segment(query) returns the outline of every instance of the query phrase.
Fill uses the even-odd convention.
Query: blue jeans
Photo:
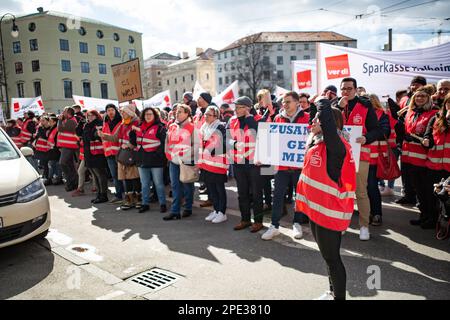
[[[156,167],[150,168],[138,167],[142,188],[142,205],[150,205],[150,189],[154,182],[160,205],[166,205],[165,186],[164,184],[163,169],[162,167]]]
[[[185,184],[179,181],[180,175],[180,166],[170,162],[169,169],[171,184],[173,199],[173,201],[171,209],[171,213],[177,215],[181,214],[180,213],[181,202],[181,198],[184,194],[185,202],[185,210],[189,210],[192,211],[194,191],[194,183],[189,183]]]
[[[272,213],[272,225],[279,229],[279,223],[281,219],[284,202],[287,187],[288,187],[291,181],[295,187],[296,186],[301,173],[300,169],[294,171],[292,170],[283,171],[279,171],[275,174],[274,179],[274,191]],[[301,218],[304,213],[298,212],[294,212],[294,223],[301,223]]]
[[[110,156],[112,157],[107,157],[107,161],[110,172],[114,182],[115,188],[115,197],[119,199],[123,199],[124,188],[123,183],[122,181],[118,180],[118,169],[117,162],[114,156]]]
[[[373,216],[378,215],[382,216],[382,203],[381,198],[380,191],[378,187],[378,179],[376,175],[377,169],[377,165],[370,165],[369,169],[368,180],[367,190],[369,198],[370,204],[370,214]]]
[[[224,183],[206,183],[208,191],[209,198],[213,203],[214,210],[217,212],[221,212],[226,215],[227,201],[227,196],[226,192],[225,185]]]
[[[49,168],[49,179],[51,179],[55,177],[55,175],[57,179],[62,179],[62,171],[58,160],[49,160],[48,164]]]

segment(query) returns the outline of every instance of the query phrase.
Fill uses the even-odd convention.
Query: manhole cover
[[[168,271],[157,268],[149,270],[128,279],[126,282],[131,282],[150,289],[151,292],[159,290],[171,285],[181,278],[180,276]]]

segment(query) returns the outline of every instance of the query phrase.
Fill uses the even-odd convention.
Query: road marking
[[[56,229],[51,229],[50,227],[49,232],[46,238],[50,240],[51,240],[58,245],[65,246],[66,246],[72,243],[73,241],[74,240],[70,237],[62,233],[61,233]]]
[[[125,292],[121,291],[114,291],[106,295],[96,298],[96,300],[110,300],[116,298],[125,294]]]

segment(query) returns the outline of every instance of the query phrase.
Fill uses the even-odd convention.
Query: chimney
[[[39,13],[43,13],[44,11],[43,7],[38,7],[37,10]]]
[[[204,52],[203,48],[198,48],[197,46],[196,51],[196,56],[199,56],[200,55]]]
[[[188,59],[189,58],[188,53],[189,52],[182,52],[182,58],[184,59]]]

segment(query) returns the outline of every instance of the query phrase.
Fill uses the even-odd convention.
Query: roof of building
[[[46,16],[51,16],[74,20],[75,19],[79,19],[79,21],[89,23],[106,26],[107,27],[111,27],[126,30],[135,33],[143,34],[139,32],[125,28],[103,22],[98,20],[82,17],[60,12],[47,10],[48,11],[37,12],[30,14],[19,16],[17,16],[18,21],[20,19],[34,17],[43,16],[48,15]]]
[[[188,62],[190,62],[198,60],[213,60],[214,54],[218,51],[210,48],[209,48],[207,49],[199,55],[194,55],[185,59],[181,59],[169,65],[169,67],[179,65]]]
[[[243,45],[251,43],[278,43],[301,42],[315,42],[338,41],[355,41],[357,40],[340,34],[335,32],[324,31],[316,32],[307,32],[262,32],[250,35],[237,40],[226,47],[216,52],[220,52],[240,47]]]
[[[168,60],[177,60],[181,59],[180,57],[176,56],[166,53],[159,53],[152,56],[145,60],[153,59]]]

